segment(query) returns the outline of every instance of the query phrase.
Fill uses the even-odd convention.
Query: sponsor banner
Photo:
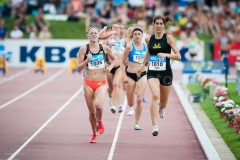
[[[190,62],[186,62],[184,63],[184,67],[182,71],[182,83],[184,84],[195,83],[196,81],[193,77],[196,72],[200,72],[207,75],[207,77],[212,78],[219,81],[220,82],[224,82],[225,80],[225,67],[223,62],[221,61],[194,61]]]
[[[240,57],[240,42],[236,42],[230,47],[228,57],[230,65],[235,65],[236,60],[237,62],[237,57]],[[214,43],[214,60],[220,60],[220,53],[221,55],[220,49],[220,45],[216,43]]]
[[[46,62],[46,68],[57,67],[68,67],[71,62],[70,61],[71,58],[78,58],[78,52],[80,47],[88,43],[88,40],[65,40],[61,39],[57,40],[31,40],[27,39],[15,40],[7,39],[0,42],[0,54],[5,54],[8,60],[9,67],[25,67],[34,66],[36,58],[45,58]],[[182,59],[184,62],[189,60],[190,56],[188,52],[188,48],[184,47],[181,41],[176,41],[177,47],[181,53]],[[199,51],[195,59],[198,60],[204,60],[204,44],[205,43],[201,42],[201,46]],[[174,61],[172,68],[181,69],[183,68],[183,62]]]
[[[7,55],[8,59],[8,63],[10,67],[26,67],[33,66],[34,68],[36,58],[44,58],[46,61],[46,67],[68,67],[70,63],[70,59],[78,57],[78,52],[80,47],[88,43],[88,40],[43,40],[45,41],[37,40],[30,40],[26,39],[20,40],[14,40],[6,39],[8,40],[1,41],[0,44],[0,48],[5,48],[1,50],[0,49],[1,54],[3,54]]]

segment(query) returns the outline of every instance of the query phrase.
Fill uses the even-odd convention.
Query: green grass
[[[53,39],[86,39],[85,24],[85,19],[81,19],[77,22],[61,21],[49,21],[51,25],[50,30],[53,36]],[[9,34],[12,29],[13,29],[14,19],[15,18],[7,18],[3,20],[5,20],[5,23],[9,30]],[[28,16],[26,22],[26,24],[29,24],[35,21],[33,16]],[[29,38],[29,35],[26,33],[24,33],[24,38]]]
[[[229,128],[228,129],[227,124],[224,119],[219,117],[219,113],[218,112],[214,106],[212,99],[208,99],[210,98],[208,96],[207,99],[199,104],[201,105],[201,106],[204,111],[214,125],[217,130],[220,134],[230,149],[233,153],[235,157],[239,160],[240,160],[240,141],[239,136],[235,133],[235,129],[233,128]],[[229,92],[231,96],[231,100],[232,99],[236,102],[238,102],[239,96],[237,96],[236,87],[236,83],[229,83],[228,86]],[[188,87],[191,93],[196,93],[201,92],[201,86],[200,88],[199,84],[189,84]]]

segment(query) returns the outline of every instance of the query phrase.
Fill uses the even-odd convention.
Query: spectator
[[[45,27],[42,27],[42,30],[39,34],[39,39],[44,40],[51,39],[52,37],[52,35],[49,30],[47,26],[43,26]]]
[[[234,35],[234,41],[238,43],[240,43],[240,25],[238,25],[236,29],[236,33]]]
[[[37,27],[33,25],[32,27],[31,25],[31,31],[29,35],[29,39],[38,39],[37,32]]]
[[[191,31],[190,36],[188,39],[188,51],[190,55],[190,56],[189,60],[194,61],[192,60],[196,60],[199,52],[201,48],[201,44],[200,41],[197,36],[195,31]]]
[[[5,21],[3,19],[1,20],[0,21],[0,40],[3,40],[7,38],[8,36],[8,29],[5,25]]]
[[[240,14],[240,0],[238,0],[234,9],[234,11],[236,14]]]
[[[146,20],[147,16],[147,9],[146,11],[145,6],[139,6],[135,8],[134,13],[134,18],[136,22],[140,20]]]
[[[215,40],[215,44],[216,43],[220,45],[220,55],[222,60],[223,58],[228,56],[228,52],[232,42],[231,41],[231,40],[228,34],[227,35],[227,30],[226,28],[222,28],[220,33],[216,36]]]
[[[10,38],[15,39],[19,39],[23,38],[23,33],[19,28],[19,26],[15,24],[14,27],[14,28],[10,33]]]
[[[40,29],[44,26],[47,26],[49,28],[50,27],[50,23],[46,20],[44,18],[44,14],[42,8],[39,8],[38,10],[38,14],[35,18],[35,24],[38,30],[42,30]]]
[[[15,21],[14,23],[19,26],[19,28],[21,31],[29,33],[30,31],[30,30],[28,25],[26,25],[26,21],[27,17],[26,19],[27,3],[23,1],[19,3],[19,5],[16,10]]]

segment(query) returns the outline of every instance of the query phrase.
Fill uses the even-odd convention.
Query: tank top
[[[128,58],[130,62],[142,63],[147,51],[146,47],[144,43],[141,44],[143,44],[143,48],[141,50],[137,50],[135,47],[134,42],[132,42],[132,51],[129,53]]]
[[[87,44],[87,48],[84,59],[85,61],[87,58],[87,56],[89,52],[90,51],[92,55],[92,56],[91,60],[90,58],[87,65],[90,70],[100,69],[105,68],[105,64],[106,58],[108,56],[106,56],[102,46],[103,45],[99,44],[99,49],[98,53],[92,53],[90,50],[89,44]]]
[[[163,37],[160,39],[156,39],[154,34],[150,38],[148,49],[150,55],[148,60],[149,62],[149,70],[158,71],[162,71],[171,70],[170,61],[170,59],[165,57],[164,58],[160,58],[156,55],[159,53],[166,53],[171,54],[171,47],[167,42],[167,34],[164,33]]]
[[[227,44],[228,43],[228,39],[226,37],[222,37],[221,39],[220,37],[220,43],[223,44]]]
[[[200,47],[198,42],[200,41],[196,38],[192,39],[193,38],[189,38],[189,43],[188,48],[190,53],[195,53],[199,50],[199,46]]]
[[[110,38],[109,44],[112,44],[110,43],[115,42],[114,46],[111,46],[112,53],[117,54],[122,54],[123,56],[124,52],[124,48],[125,50],[124,43],[125,45],[124,40],[123,38],[119,38],[121,39],[117,42],[112,38]]]

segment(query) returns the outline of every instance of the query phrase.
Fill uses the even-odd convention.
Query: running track
[[[104,111],[103,118],[106,130],[103,134],[98,136],[97,143],[93,144],[88,143],[92,134],[88,117],[88,112],[82,91],[81,75],[67,73],[67,69],[48,69],[47,74],[36,74],[31,70],[15,77],[8,81],[1,83],[2,79],[0,81],[0,159],[41,160],[64,160],[68,159],[75,160],[105,160],[107,159],[122,160],[202,160],[207,159],[188,120],[177,96],[172,88],[169,101],[164,119],[159,119],[159,134],[156,138],[151,135],[152,128],[151,123],[149,107],[151,98],[151,93],[148,87],[145,96],[147,103],[143,103],[143,109],[142,116],[140,121],[141,131],[133,131],[134,117],[126,115],[128,108],[122,113],[111,114],[107,96],[104,105]],[[13,76],[27,68],[10,68],[10,72],[7,74],[7,78]],[[174,80],[181,79],[181,74],[177,71],[174,75]]]

